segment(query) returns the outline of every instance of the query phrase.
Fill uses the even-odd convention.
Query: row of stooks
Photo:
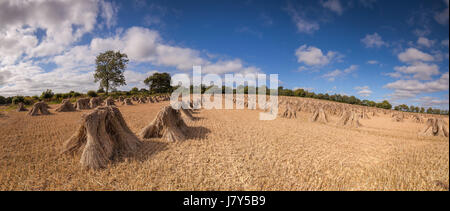
[[[278,116],[284,118],[297,118],[297,112],[304,111],[312,114],[310,119],[312,122],[329,123],[327,114],[340,117],[336,125],[343,126],[358,127],[362,126],[359,119],[369,119],[381,113],[386,115],[390,113],[393,121],[402,122],[406,119],[410,119],[417,123],[425,123],[424,118],[429,118],[426,122],[427,126],[421,134],[437,136],[443,136],[448,137],[448,130],[446,127],[446,122],[434,115],[422,114],[407,114],[403,112],[376,108],[370,108],[361,106],[344,104],[333,102],[327,102],[307,99],[283,97],[279,97],[279,105]],[[84,98],[78,99],[74,106],[66,99],[55,111],[61,112],[95,108],[102,104],[107,106],[115,104],[113,98],[107,98],[104,103],[100,97],[94,98]],[[152,103],[171,99],[167,94],[162,96],[142,97],[137,97],[127,98],[119,97],[118,101],[123,105],[133,105],[132,101],[139,103]],[[256,109],[256,103],[248,100],[250,96],[246,95],[244,98],[238,98],[234,95],[232,99],[235,104],[250,109]],[[43,114],[49,114],[46,103],[36,103],[28,114],[36,116],[39,110]],[[274,106],[269,103],[260,106],[266,111],[273,112]],[[196,101],[195,104],[191,98],[190,106],[192,107],[202,101]],[[19,111],[26,110],[21,103],[18,109]],[[267,97],[266,102],[270,99]],[[434,125],[433,128],[429,125]]]
[[[68,99],[64,99],[60,105],[54,110],[57,112],[69,112],[79,110],[95,109],[95,108],[103,105],[106,106],[115,105],[115,100],[111,97],[109,97],[104,100],[100,97],[95,97],[91,98],[82,98],[78,99],[73,105]],[[147,103],[156,103],[162,101],[166,101],[171,98],[167,95],[160,95],[162,96],[140,97],[133,97],[129,98],[119,97],[117,101],[119,103],[122,105],[133,105],[133,101],[140,104]],[[39,115],[39,113],[42,115],[47,115],[51,113],[48,111],[49,107],[45,102],[36,102],[28,113],[28,115],[33,116]],[[19,103],[18,106],[17,111],[20,112],[29,110],[25,108],[23,103]]]
[[[426,124],[425,128],[419,132],[419,135],[428,136],[432,136],[449,137],[448,126],[446,122],[441,118],[436,117],[436,115],[420,114],[405,114],[404,112],[382,109],[348,105],[331,102],[311,101],[301,102],[298,100],[292,100],[286,99],[281,101],[280,99],[279,106],[278,116],[284,118],[297,118],[297,112],[303,111],[311,113],[310,121],[313,122],[327,123],[329,122],[327,114],[334,115],[340,117],[336,125],[340,126],[359,127],[363,125],[358,121],[361,119],[369,119],[372,117],[379,116],[379,113],[383,113],[386,115],[391,115],[392,121],[398,122],[402,122],[406,119],[411,119],[413,122]],[[428,117],[427,122],[423,119]],[[272,111],[271,110],[266,108],[266,110]]]
[[[171,142],[185,140],[188,132],[188,128],[185,121],[192,121],[193,119],[191,107],[201,102],[189,102],[189,109],[182,109],[176,110],[169,106],[164,106],[152,122],[140,132],[138,136],[131,132],[117,107],[111,103],[107,99],[104,105],[87,114],[83,115],[81,125],[74,135],[65,142],[63,148],[63,153],[81,153],[80,163],[84,167],[95,169],[105,167],[112,160],[120,156],[125,156],[138,150],[142,143],[138,137],[144,138],[163,138]],[[356,108],[346,109],[338,109],[332,105],[315,102],[301,105],[297,102],[281,100],[278,115],[284,118],[296,118],[296,112],[303,109],[312,111],[311,121],[316,122],[328,123],[327,113],[331,113],[335,115],[340,114],[338,125],[360,127],[359,118],[370,118],[367,111],[358,112]],[[448,131],[444,121],[437,118],[430,118],[427,122],[427,128],[420,134],[435,136],[443,136],[448,137]],[[251,110],[257,107],[241,100],[233,100],[237,104],[248,104],[245,106]],[[266,104],[264,110],[268,112],[274,111],[270,104]],[[44,102],[38,107],[48,108]],[[377,111],[371,111],[372,116],[377,116]],[[166,96],[165,100],[169,100]]]
[[[82,122],[77,130],[69,139],[64,142],[62,154],[70,154],[81,153],[80,164],[86,168],[97,169],[105,167],[113,160],[121,156],[125,156],[138,150],[142,143],[138,137],[131,132],[118,108],[116,107],[112,98],[108,98],[104,102],[99,98],[81,98],[73,106],[69,101],[65,101],[55,110],[66,111],[73,111],[76,109],[87,109],[94,108],[96,109],[82,116]],[[191,111],[183,109],[176,110],[169,106],[164,106],[153,121],[138,134],[142,138],[164,138],[172,142],[185,140],[188,129],[183,119],[189,121],[194,120]],[[43,102],[39,102],[34,104],[29,114],[33,116],[39,111],[43,115],[50,114],[48,111],[49,106]],[[160,96],[148,99],[146,102],[156,102],[169,100],[169,96]],[[143,99],[135,98],[131,98],[130,101],[143,102]],[[118,102],[122,102],[126,104],[127,99],[118,98]],[[23,104],[18,109],[24,110]]]
[[[115,105],[97,107],[93,112],[83,115],[81,124],[78,130],[69,139],[64,142],[62,154],[72,154],[81,153],[80,164],[86,168],[97,169],[105,167],[113,160],[119,157],[130,155],[138,150],[142,144],[141,140],[137,137],[144,139],[151,138],[163,138],[171,142],[186,140],[188,128],[182,117],[183,113],[192,116],[191,112],[183,109],[176,110],[169,106],[165,106],[157,115],[154,120],[137,135],[132,132],[127,125],[119,109]]]

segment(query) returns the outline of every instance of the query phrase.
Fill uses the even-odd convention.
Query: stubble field
[[[113,162],[106,168],[98,170],[87,170],[80,167],[79,156],[60,155],[63,142],[69,138],[79,126],[82,114],[90,111],[65,112],[59,113],[54,111],[57,105],[52,105],[48,116],[27,116],[26,112],[2,111],[0,118],[0,190],[7,190],[448,190],[449,180],[449,138],[437,137],[421,137],[417,134],[426,125],[406,120],[402,122],[393,122],[389,116],[381,114],[375,117],[359,120],[364,127],[352,128],[336,126],[337,117],[330,116],[330,124],[315,123],[308,120],[311,114],[306,112],[299,112],[296,119],[278,118],[272,121],[262,121],[258,119],[260,110],[200,110],[193,113],[195,121],[186,122],[189,127],[188,139],[181,142],[170,143],[158,138],[142,139],[144,145],[133,155]],[[137,104],[130,106],[118,106],[130,129],[136,134],[154,119],[159,110],[169,102],[161,102],[152,104]],[[448,126],[448,116],[445,120]]]

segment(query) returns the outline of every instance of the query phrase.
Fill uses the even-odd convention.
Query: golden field
[[[329,115],[330,122],[326,124],[309,122],[310,112],[298,112],[296,119],[278,118],[272,121],[262,121],[257,118],[262,110],[199,110],[192,113],[196,120],[185,122],[189,127],[188,139],[181,142],[170,143],[158,138],[144,139],[142,148],[133,155],[113,162],[106,168],[98,170],[89,170],[81,168],[78,155],[73,156],[60,154],[63,142],[69,138],[79,126],[82,114],[90,112],[90,110],[71,112],[55,112],[56,105],[51,105],[51,115],[37,116],[29,116],[24,112],[4,109],[0,117],[0,190],[448,190],[449,180],[449,139],[444,137],[422,137],[417,134],[425,127],[425,123],[416,123],[407,119],[402,122],[393,122],[389,114],[382,113],[369,119],[360,119],[362,127],[354,128],[336,126],[337,116]],[[118,106],[130,129],[136,134],[153,120],[160,109],[169,102],[166,102]],[[448,128],[448,115],[445,119]]]

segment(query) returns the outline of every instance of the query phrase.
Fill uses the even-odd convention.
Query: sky
[[[201,65],[203,73],[229,74],[234,73],[252,73],[279,74],[279,85],[291,89],[301,88],[318,93],[342,94],[375,101],[389,100],[394,105],[402,104],[449,109],[449,0],[314,0],[310,1],[276,0],[194,0],[146,1],[142,0],[114,1],[103,0],[51,1],[42,0],[30,1],[0,0],[0,96],[38,95],[48,88],[58,92],[98,90],[99,84],[94,83],[95,56],[107,50],[119,50],[126,53],[130,60],[125,73],[127,84],[117,89],[128,90],[134,87],[145,88],[144,79],[155,72],[182,73],[192,74],[192,65]]]

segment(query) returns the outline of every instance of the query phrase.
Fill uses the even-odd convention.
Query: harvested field
[[[272,121],[262,121],[258,120],[260,110],[197,110],[192,113],[194,120],[186,122],[188,129],[186,141],[168,142],[162,138],[141,139],[142,147],[133,155],[116,160],[103,169],[97,170],[80,168],[80,155],[60,155],[63,144],[79,127],[82,115],[93,110],[80,110],[72,112],[54,112],[58,105],[50,105],[50,115],[28,116],[26,112],[4,111],[2,115],[8,118],[0,117],[0,186],[0,190],[448,190],[449,180],[449,142],[447,137],[425,137],[417,135],[426,125],[409,119],[399,122],[392,121],[391,115],[380,112],[369,119],[359,119],[362,126],[357,128],[338,126],[339,116],[329,114],[327,123],[310,122],[311,112],[296,112],[296,118],[278,118]],[[167,100],[156,103],[136,104],[132,106],[120,105],[118,107],[131,131],[136,135],[152,121],[163,106],[168,105]],[[448,116],[445,120],[448,128]]]

